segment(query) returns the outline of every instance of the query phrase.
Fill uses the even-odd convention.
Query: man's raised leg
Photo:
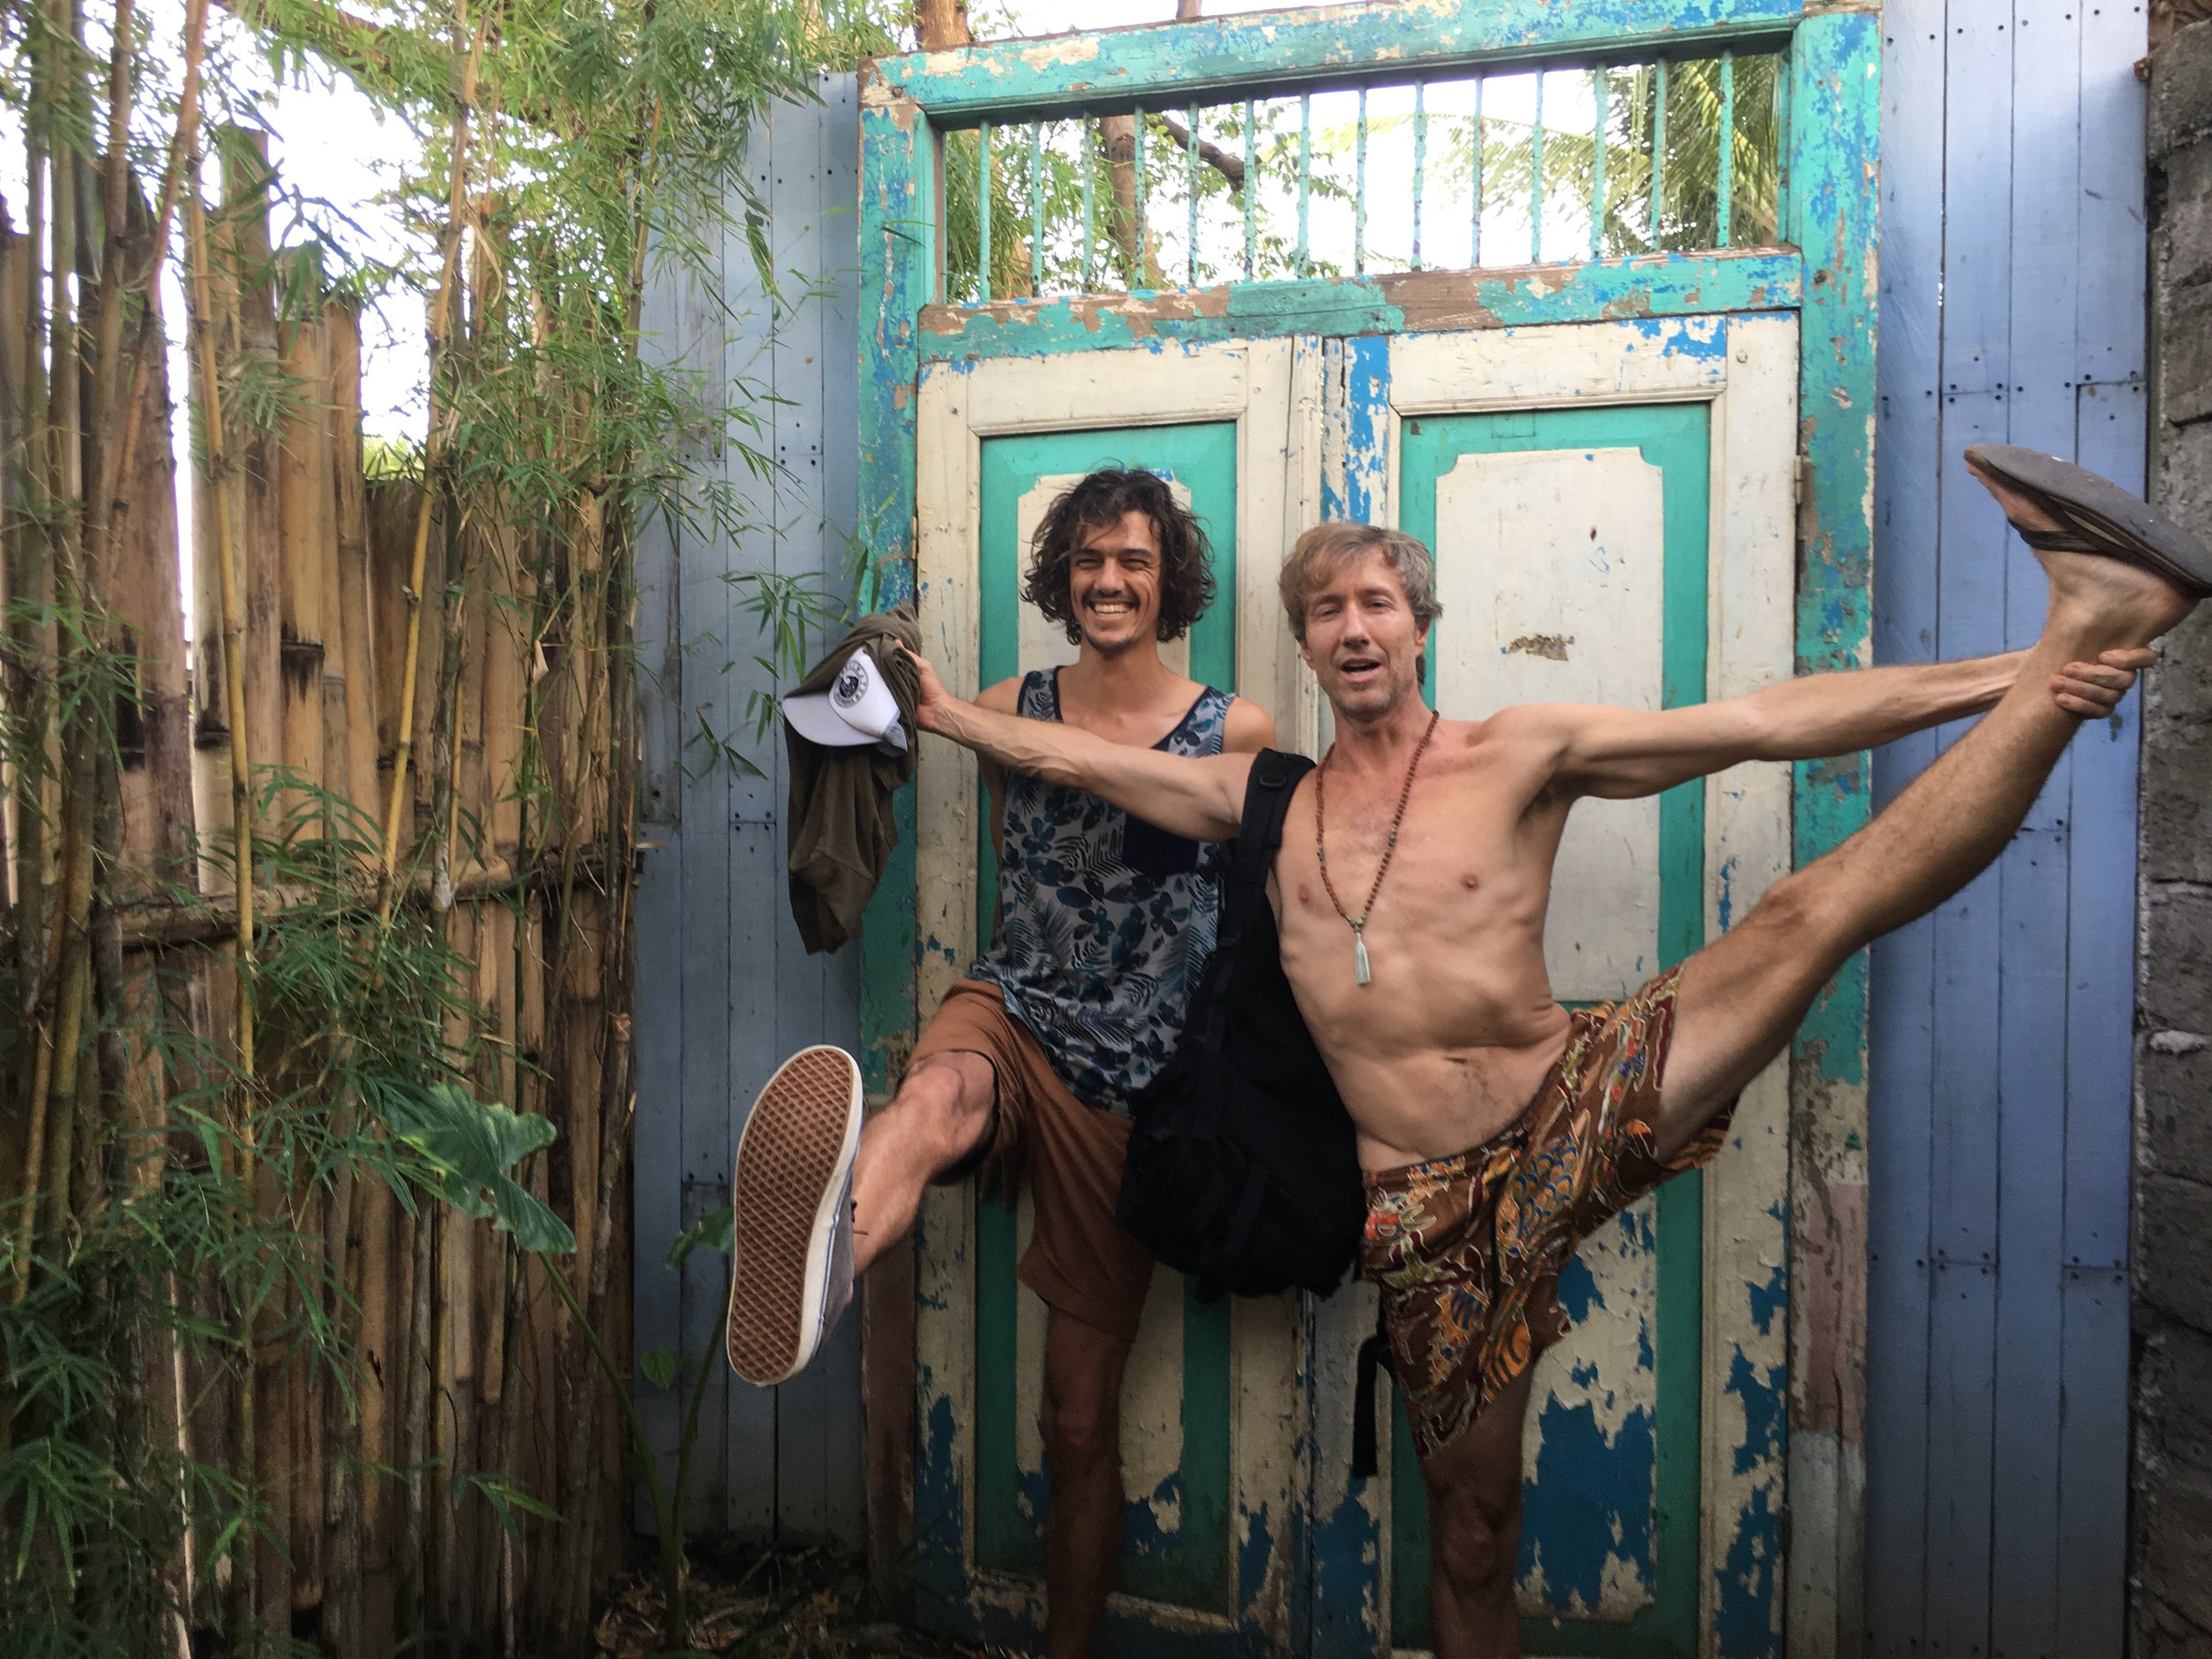
[[[922,1188],[986,1145],[995,1112],[995,1069],[979,1053],[942,1052],[917,1062],[890,1108],[863,1123],[859,1071],[849,1054],[820,1045],[787,1062],[762,1089],[741,1136],[733,1182],[733,1256],[726,1343],[730,1364],[746,1380],[764,1387],[786,1380],[809,1363],[851,1298],[853,1279],[912,1226]]]
[[[2071,661],[2093,663],[2106,650],[2147,643],[2188,614],[2192,603],[2151,574],[2115,559],[2074,553],[2042,553],[2053,591],[2043,634],[2002,701],[1862,830],[1828,855],[1778,882],[1737,927],[1690,958],[1683,971],[1656,1132],[1661,1156],[1672,1157],[1786,1046],[1824,984],[1851,955],[1881,935],[1932,910],[1996,858],[2017,830],[2079,723],[2053,699],[2049,682]],[[2050,522],[2023,498],[1995,490],[2015,524],[2036,530]]]
[[[856,1276],[913,1227],[926,1187],[966,1164],[986,1147],[993,1127],[995,1072],[983,1054],[946,1051],[926,1056],[913,1064],[891,1103],[864,1124],[854,1169],[854,1264]]]

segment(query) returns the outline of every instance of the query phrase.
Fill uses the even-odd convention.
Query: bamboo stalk
[[[149,367],[138,403],[142,427],[150,422],[154,435],[138,445],[136,457],[119,488],[106,599],[125,649],[141,664],[135,710],[137,741],[122,741],[125,863],[158,882],[197,886],[191,856],[194,818],[192,740],[179,579],[175,464],[170,436],[167,351],[160,306],[150,301],[142,315],[138,352]]]
[[[280,464],[277,434],[250,426],[237,434],[233,472],[234,544],[244,603],[244,680],[247,711],[257,741],[273,759],[282,757],[281,629],[283,572]],[[242,366],[251,365],[266,380],[280,368],[268,220],[271,174],[265,133],[234,127],[226,129],[223,173],[224,202],[216,245],[223,258],[217,274],[235,312],[234,346]],[[257,799],[256,823],[267,833],[266,800]]]
[[[465,65],[455,109],[448,211],[439,273],[427,315],[430,408],[424,449],[422,494],[418,507],[410,580],[405,594],[407,631],[400,701],[401,722],[381,851],[383,878],[389,895],[407,794],[407,775],[412,748],[413,710],[419,649],[423,583],[434,496],[447,426],[436,396],[468,204],[466,188],[469,118],[475,101],[482,59],[496,11],[488,8],[478,27]],[[457,30],[466,27],[466,0],[457,0]],[[388,896],[380,920],[389,922]]]
[[[199,193],[199,157],[195,153],[193,186],[186,198],[187,238],[193,296],[191,330],[198,368],[205,455],[204,486],[215,528],[213,553],[219,580],[226,715],[229,727],[236,931],[235,963],[238,988],[235,1037],[240,1073],[250,1085],[255,1074],[251,977],[254,929],[250,754],[244,678],[243,601],[227,483],[231,466],[224,431],[219,374],[216,358],[207,228]]]
[[[188,0],[184,29],[182,77],[177,119],[172,134],[152,232],[141,268],[129,280],[157,303],[154,279],[161,268],[184,176],[188,151],[196,140],[208,0]],[[131,389],[124,403],[125,424],[119,442],[101,471],[96,502],[111,499],[134,464],[136,442],[142,427],[145,391],[157,357],[165,361],[165,339],[160,352],[150,350],[142,335],[134,360]],[[121,14],[130,8],[121,6],[113,38],[119,42],[111,93],[111,134],[127,131],[129,92],[126,56],[120,43],[127,41],[129,30]],[[108,159],[109,225],[115,226],[127,174],[127,147],[111,140]],[[115,288],[118,332],[127,290],[119,283]],[[106,340],[107,319],[104,309],[101,338]],[[112,515],[108,521],[111,535],[116,520]]]
[[[277,561],[281,575],[280,652],[281,760],[303,785],[280,795],[279,821],[293,826],[299,815],[313,810],[305,787],[325,782],[324,710],[326,540],[335,535],[325,506],[330,492],[325,355],[319,337],[319,278],[294,254],[280,261],[279,289],[294,295],[303,281],[316,294],[303,314],[285,317],[278,331],[278,363],[292,388],[275,453],[280,532]]]
[[[361,352],[358,313],[351,304],[334,300],[326,309],[331,390],[331,431],[334,499],[334,556],[338,626],[343,642],[341,657],[349,693],[344,791],[357,810],[373,818],[379,806],[375,635],[375,611],[370,578],[365,484],[364,480],[360,379]]]
[[[241,1105],[234,1175],[242,1192],[250,1191],[256,1178],[251,1093],[256,1076],[252,965],[254,956],[253,821],[244,652],[244,600],[233,518],[230,467],[216,353],[216,317],[209,253],[209,233],[201,196],[201,158],[195,144],[190,188],[185,198],[186,231],[192,300],[191,335],[198,367],[204,458],[204,494],[214,527],[212,552],[219,580],[225,708],[229,733],[234,902],[237,916],[233,980],[238,1076],[246,1096]],[[241,1314],[236,1339],[239,1374],[231,1391],[234,1470],[248,1483],[249,1496],[258,1487],[254,1394],[256,1358],[251,1319]],[[259,1610],[258,1548],[250,1535],[234,1546],[229,1620],[234,1637],[242,1637]]]

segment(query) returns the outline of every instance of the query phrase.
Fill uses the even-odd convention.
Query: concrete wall
[[[2170,635],[2147,687],[2142,767],[2135,1240],[2132,1651],[2141,1659],[2204,1654],[2212,1644],[2212,1279],[2204,1253],[2212,1236],[2212,606]],[[2154,504],[2212,541],[2212,21],[2183,29],[2154,53],[2148,131],[2153,388],[2151,495]]]

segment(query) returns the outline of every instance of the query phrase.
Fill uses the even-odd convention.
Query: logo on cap
[[[833,689],[833,699],[841,711],[849,711],[856,709],[865,698],[870,687],[869,664],[864,653],[856,652],[839,676]]]

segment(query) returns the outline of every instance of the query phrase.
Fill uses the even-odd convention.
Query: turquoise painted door
[[[1477,718],[1510,703],[1578,700],[1656,709],[1683,705],[1787,670],[1795,331],[1786,320],[1707,318],[1489,334],[1348,341],[1335,347],[1344,401],[1333,426],[1345,434],[1333,479],[1346,515],[1394,519],[1436,551],[1442,614],[1431,646],[1429,696],[1449,716]],[[1739,1294],[1706,1305],[1706,1282],[1747,1252],[1781,1261],[1786,1179],[1781,1075],[1775,1071],[1747,1093],[1728,1159],[1714,1171],[1679,1179],[1599,1231],[1562,1274],[1561,1301],[1575,1328],[1541,1363],[1525,1433],[1524,1526],[1519,1575],[1525,1645],[1535,1654],[1696,1655],[1707,1622],[1754,1601],[1763,1627],[1771,1606],[1779,1529],[1726,1544],[1747,1549],[1748,1575],[1712,1558],[1721,1516],[1780,1511],[1781,1276],[1772,1274],[1763,1314]],[[1617,997],[1696,949],[1788,859],[1787,772],[1766,766],[1675,789],[1653,801],[1579,805],[1561,847],[1545,943],[1555,996],[1576,1007]],[[1394,1410],[1388,1497],[1363,1496],[1388,1543],[1379,1591],[1393,1647],[1430,1647],[1428,1505],[1402,1415]],[[1724,1194],[1709,1218],[1708,1182]]]
[[[1540,1610],[1525,1635],[1532,1652],[1692,1653],[1696,1615],[1701,1176],[1672,1182],[1590,1240],[1562,1276],[1561,1304],[1577,1327],[1532,1407],[1537,1455],[1525,1468],[1520,1575],[1525,1601]],[[1703,697],[1709,473],[1707,406],[1699,403],[1430,416],[1405,420],[1399,473],[1402,526],[1436,546],[1439,493],[1471,457],[1509,463],[1489,472],[1500,482],[1517,461],[1563,459],[1563,473],[1601,497],[1620,472],[1598,457],[1625,457],[1660,498],[1659,535],[1626,549],[1593,535],[1585,559],[1571,543],[1562,580],[1588,579],[1575,610],[1609,595],[1608,579],[1640,557],[1658,554],[1655,582],[1657,604],[1660,704],[1672,707]],[[1655,955],[1602,927],[1574,944],[1615,959],[1559,991],[1581,1006],[1591,993],[1621,992],[1702,943],[1703,788],[1684,785],[1657,803],[1656,888],[1637,894],[1643,907],[1655,900]],[[1394,1419],[1393,1642],[1398,1647],[1428,1647],[1427,1505],[1402,1415]],[[1464,680],[1465,657],[1486,644],[1464,600],[1440,629],[1430,679]],[[1519,650],[1570,664],[1594,642],[1587,626],[1534,631]],[[1456,568],[1444,580],[1462,595],[1479,576]]]
[[[1159,1271],[1128,1380],[1125,1547],[1117,1586],[1130,1595],[1230,1620],[1236,1609],[1232,1567],[1229,1394],[1230,1307],[1199,1302],[1179,1274]],[[1099,466],[1145,467],[1165,477],[1207,530],[1222,596],[1171,655],[1202,683],[1234,686],[1235,423],[1217,423],[993,437],[981,442],[979,683],[985,685],[1073,659],[1075,647],[1019,596],[1030,536],[1047,506],[1076,479]],[[976,1219],[976,1423],[979,1478],[975,1559],[979,1568],[1033,1580],[1043,1577],[1041,1520],[1051,1486],[1037,1428],[1045,1310],[1013,1271],[1033,1218],[1025,1193],[1017,1210],[984,1201]],[[995,910],[995,844],[987,809],[978,846],[978,938],[991,937]]]
[[[1248,639],[1240,617],[1278,561],[1290,450],[1288,381],[1295,358],[1318,364],[1312,348],[1280,342],[1086,365],[1079,373],[1046,358],[924,376],[920,503],[928,552],[922,563],[924,642],[954,687],[980,687],[1072,660],[1076,648],[1019,595],[1032,535],[1051,503],[1082,474],[1106,465],[1159,472],[1201,520],[1211,544],[1217,599],[1187,639],[1162,646],[1164,657],[1198,680],[1279,707],[1279,629]],[[1299,1364],[1302,1328],[1296,1302],[1201,1303],[1179,1274],[1157,1271],[1123,1390],[1125,1540],[1104,1640],[1121,1652],[1167,1645],[1195,1654],[1286,1647],[1302,1560],[1290,1531],[1308,1394]],[[1051,1491],[1039,1425],[1047,1310],[1014,1272],[1034,1219],[1025,1188],[1011,1210],[964,1187],[932,1194],[921,1223],[924,1443],[917,1471],[918,1571],[926,1615],[946,1630],[1024,1648],[1041,1643],[1044,1612],[1042,1524]],[[995,831],[972,765],[925,775],[917,887],[930,986],[949,980],[991,935],[995,919]]]

